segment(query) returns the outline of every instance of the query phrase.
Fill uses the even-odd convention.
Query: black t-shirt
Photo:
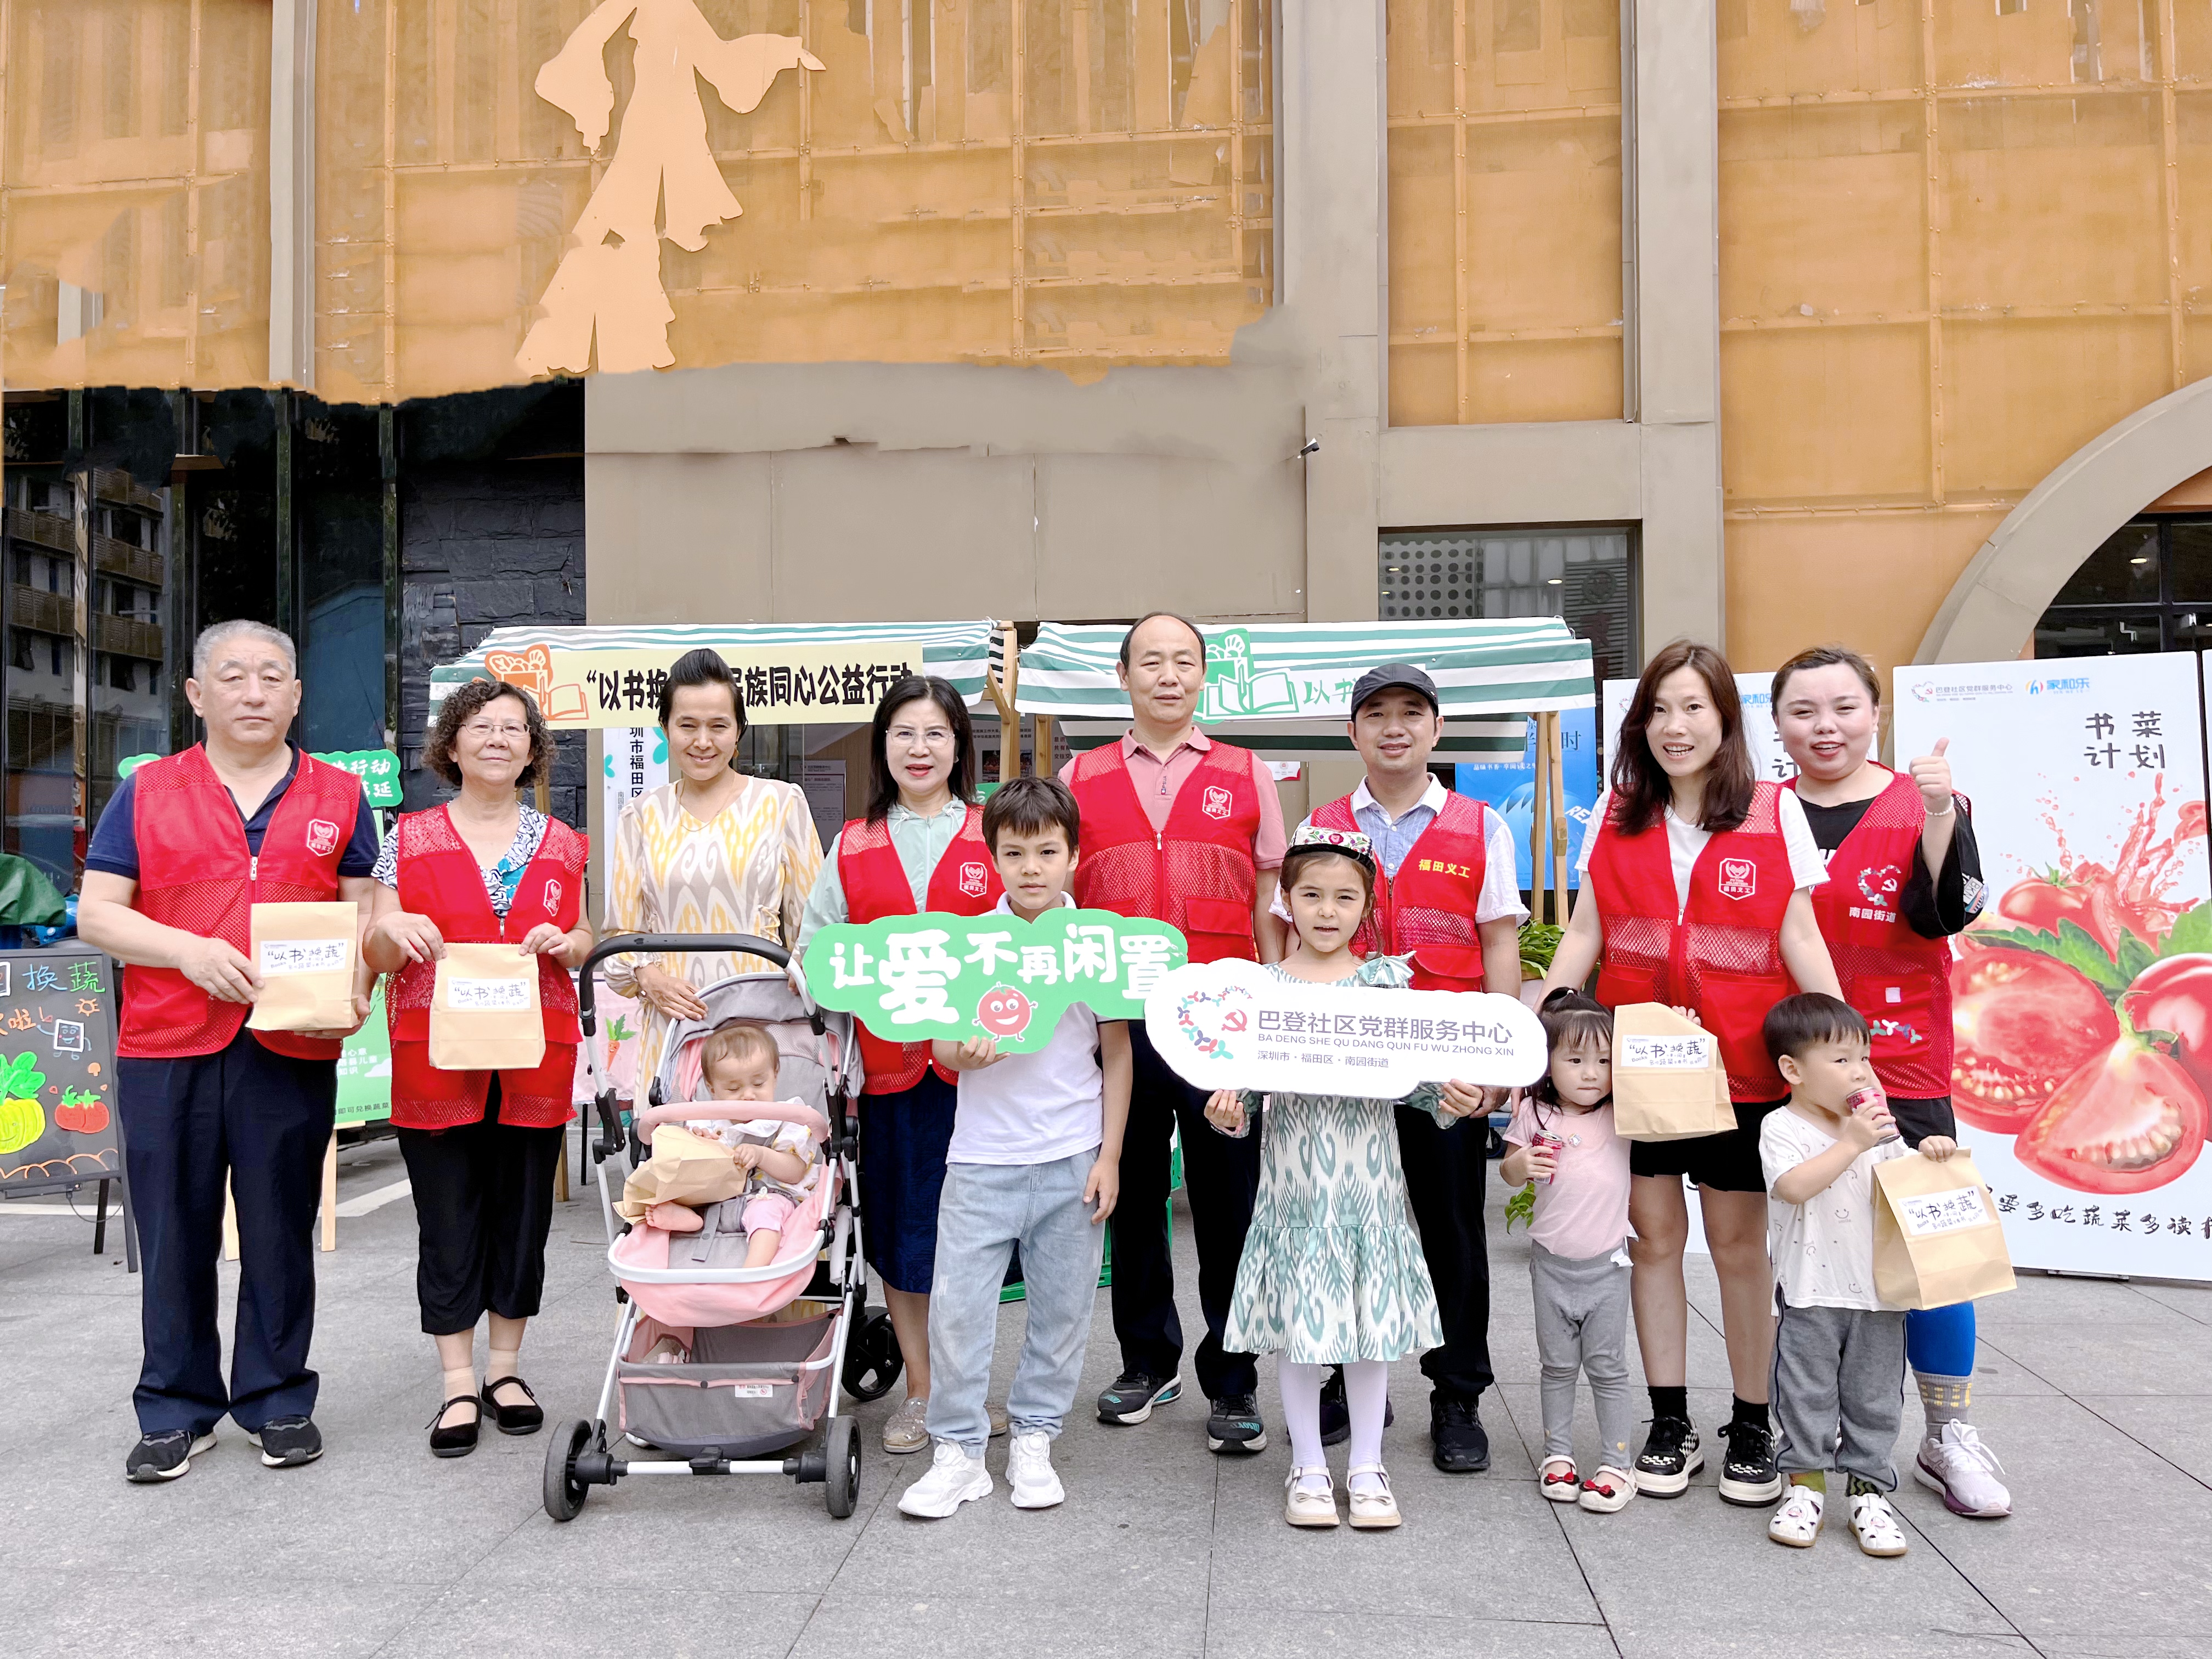
[[[1963,931],[1981,911],[1984,892],[1978,847],[1964,798],[1954,798],[1957,823],[1941,872],[1931,879],[1921,846],[1916,839],[1911,869],[1899,897],[1898,911],[1917,934],[1928,939],[1942,939]],[[1819,805],[1801,798],[1805,817],[1823,856],[1832,855],[1859,823],[1872,803],[1872,799],[1830,806]]]

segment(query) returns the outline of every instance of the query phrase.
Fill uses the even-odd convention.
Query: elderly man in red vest
[[[1321,827],[1365,832],[1377,856],[1376,906],[1352,945],[1361,954],[1413,954],[1415,988],[1519,992],[1519,927],[1528,914],[1520,901],[1514,836],[1503,817],[1472,799],[1446,790],[1427,768],[1442,729],[1437,691],[1429,675],[1412,665],[1394,662],[1370,670],[1352,688],[1349,731],[1367,773],[1352,793],[1320,806],[1307,821]],[[1431,1427],[1435,1466],[1448,1474],[1480,1472],[1490,1463],[1489,1445],[1478,1411],[1479,1395],[1494,1381],[1488,1349],[1489,1284],[1484,1216],[1487,1164],[1486,1133],[1444,1133],[1427,1113],[1401,1108],[1397,1121],[1411,1204],[1439,1306],[1446,1340],[1420,1362],[1431,1383]],[[1323,1442],[1332,1444],[1349,1433],[1340,1373],[1324,1390]],[[1276,924],[1287,924],[1289,912],[1278,902]]]
[[[1060,771],[1081,808],[1081,858],[1074,879],[1078,904],[1166,921],[1185,933],[1192,962],[1231,958],[1274,960],[1280,951],[1268,914],[1286,843],[1279,796],[1267,766],[1250,752],[1212,740],[1194,726],[1206,674],[1206,642],[1194,623],[1170,613],[1142,617],[1123,639],[1118,674],[1133,705],[1133,724],[1120,741],[1079,755]],[[1260,1137],[1234,1139],[1210,1132],[1203,1117],[1206,1096],[1172,1072],[1133,1021],[1129,1028],[1135,1071],[1121,1167],[1121,1200],[1114,1222],[1112,1310],[1124,1370],[1098,1399],[1103,1422],[1136,1425],[1179,1395],[1182,1340],[1165,1218],[1170,1178],[1169,1137],[1178,1124],[1199,1267],[1199,1296],[1207,1332],[1194,1354],[1199,1382],[1211,1404],[1206,1434],[1213,1452],[1259,1453],[1267,1443],[1257,1407],[1254,1356],[1225,1352],[1221,1339],[1257,1188]]]
[[[143,1361],[134,1401],[143,1437],[126,1459],[126,1478],[146,1484],[184,1475],[193,1455],[213,1448],[216,1423],[230,1414],[271,1468],[306,1464],[322,1455],[313,1413],[319,1379],[307,1364],[315,1307],[312,1228],[334,1114],[337,1060],[344,1032],[252,1032],[244,1026],[261,981],[246,952],[252,903],[352,900],[368,915],[377,826],[355,776],[299,752],[286,736],[301,701],[294,645],[286,635],[257,623],[216,623],[197,640],[185,695],[207,726],[205,744],[141,766],[112,797],[89,845],[79,911],[79,934],[125,964],[117,1091],[127,1175],[142,1247]],[[222,1376],[216,1274],[227,1176],[236,1208],[241,1269],[229,1380]],[[368,1009],[365,969],[355,998],[356,1028]]]

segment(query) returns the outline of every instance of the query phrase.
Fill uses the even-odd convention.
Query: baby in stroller
[[[820,1175],[820,1157],[814,1135],[801,1125],[767,1119],[747,1121],[686,1120],[684,1131],[726,1148],[744,1182],[728,1199],[709,1203],[710,1214],[722,1201],[742,1206],[737,1213],[747,1242],[745,1267],[761,1267],[775,1262],[789,1219]],[[760,1024],[731,1024],[709,1035],[700,1048],[701,1075],[709,1098],[718,1102],[773,1102],[778,1074],[779,1053],[774,1036]],[[672,1233],[696,1232],[706,1225],[707,1217],[686,1202],[655,1198],[649,1188],[650,1162],[631,1176],[624,1208],[636,1207],[646,1224]]]

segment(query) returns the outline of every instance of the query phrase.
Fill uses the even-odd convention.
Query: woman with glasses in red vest
[[[975,916],[993,909],[1003,890],[981,831],[982,810],[974,800],[974,739],[969,715],[957,690],[942,678],[909,674],[890,686],[875,713],[871,731],[869,811],[844,824],[824,860],[800,921],[799,951],[822,926],[936,911]],[[907,1395],[886,1424],[881,1440],[885,1452],[907,1455],[930,1446],[925,1419],[930,1380],[927,1324],[937,1238],[937,1217],[957,1098],[954,1081],[933,1062],[929,1042],[900,1042],[860,1027],[866,1083],[860,1117],[860,1190],[866,1206],[865,1254],[881,1280],[903,1364]],[[1003,1432],[1003,1419],[993,1411],[993,1433]]]
[[[1644,671],[1620,730],[1609,784],[1581,847],[1583,887],[1543,988],[1579,988],[1597,966],[1596,998],[1609,1007],[1652,1001],[1688,1009],[1717,1040],[1738,1126],[1731,1133],[1632,1146],[1632,1304],[1654,1418],[1635,1472],[1639,1493],[1678,1496],[1705,1461],[1686,1407],[1686,1176],[1698,1188],[1704,1230],[1718,1279],[1735,1400],[1719,1491],[1723,1500],[1751,1507],[1780,1496],[1767,1404],[1774,1322],[1764,1176],[1758,1147],[1760,1123],[1790,1093],[1763,1044],[1762,1020],[1776,1001],[1799,990],[1841,994],[1810,892],[1823,878],[1823,862],[1796,794],[1758,778],[1745,738],[1733,671],[1711,647],[1679,640],[1661,649]]]
[[[1949,940],[1981,913],[1984,890],[1980,860],[1966,798],[1954,793],[1945,740],[1897,773],[1871,757],[1881,715],[1880,680],[1859,653],[1832,644],[1802,652],[1776,672],[1771,690],[1779,737],[1800,775],[1792,781],[1827,865],[1827,880],[1814,892],[1814,912],[1832,951],[1845,998],[1866,1019],[1872,1032],[1875,1071],[1905,1143],[1956,1133],[1950,1094],[1954,1054]],[[1939,1493],[1953,1512],[1974,1518],[2001,1518],[2012,1508],[2001,1464],[1968,1419],[1978,1332],[1973,1303],[1907,1312],[1906,1352],[1923,1401],[1925,1430],[1913,1463],[1914,1478]]]
[[[424,752],[424,765],[460,792],[447,805],[398,816],[376,866],[376,908],[363,948],[370,968],[392,975],[386,997],[392,1059],[392,1120],[407,1165],[419,1224],[417,1289],[423,1331],[434,1338],[443,1376],[443,1404],[429,1425],[432,1455],[450,1459],[474,1450],[487,1409],[502,1434],[530,1434],[543,1425],[543,1412],[518,1369],[526,1324],[539,1310],[556,1170],[566,1139],[580,1032],[571,970],[587,957],[595,936],[581,918],[587,849],[582,836],[522,802],[518,793],[552,763],[552,736],[527,691],[481,678],[447,696]],[[520,955],[536,955],[546,1047],[540,1064],[528,1070],[441,1070],[429,1060],[429,1019],[437,965],[449,943],[511,943]],[[489,1315],[488,1358],[480,1391],[472,1360],[475,1327]]]

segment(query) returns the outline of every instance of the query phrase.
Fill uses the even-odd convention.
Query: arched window
[[[2212,517],[2160,515],[2135,519],[2106,539],[2076,569],[2038,623],[2033,653],[2038,659],[2212,648]]]

